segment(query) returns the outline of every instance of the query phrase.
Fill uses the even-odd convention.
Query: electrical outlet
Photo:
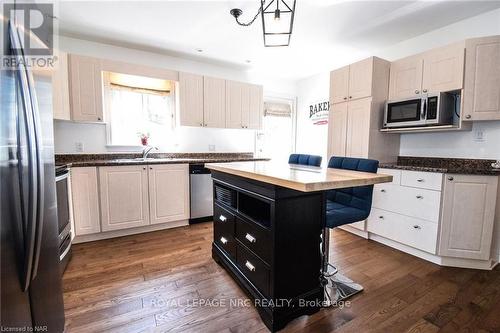
[[[75,142],[75,148],[76,152],[83,152],[84,150],[84,146],[83,142]]]
[[[473,134],[473,138],[474,142],[478,142],[481,143],[486,141],[486,137],[484,131],[480,128],[475,128]]]
[[[216,146],[214,145],[209,145],[208,148],[209,146],[209,151],[214,152],[216,150]]]

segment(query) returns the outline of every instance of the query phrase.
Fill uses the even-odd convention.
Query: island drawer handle
[[[220,215],[219,218],[219,219],[221,222],[225,222],[227,219],[224,215]]]
[[[256,238],[250,234],[248,233],[247,232],[245,237],[250,243],[254,243],[256,242]]]
[[[416,180],[418,181],[416,182],[424,182],[424,179],[420,178]]]
[[[224,237],[221,237],[220,240],[222,244],[227,244],[228,240]]]
[[[245,265],[249,270],[253,272],[254,270],[255,272],[255,266],[252,264],[247,260],[245,264]]]
[[[379,216],[379,219],[384,219],[384,216]]]
[[[416,198],[419,199],[423,199],[423,196],[419,195],[417,195]]]
[[[381,189],[381,192],[385,193],[387,191],[385,189]]]
[[[418,225],[414,225],[413,228],[416,229],[420,230],[421,228],[422,227]]]

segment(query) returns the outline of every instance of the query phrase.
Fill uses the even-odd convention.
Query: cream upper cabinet
[[[148,175],[147,166],[136,166],[99,167],[101,214],[101,223],[103,231],[117,230],[148,225],[149,221],[148,186]]]
[[[245,127],[251,129],[259,129],[261,128],[263,113],[263,87],[258,85],[248,84],[249,96],[249,101],[248,116],[243,115],[244,123]]]
[[[462,42],[431,50],[425,53],[424,54],[424,64],[422,88],[422,93],[433,93],[445,91],[459,90],[463,88],[464,68],[464,62],[465,46],[464,42]]]
[[[349,66],[349,92],[348,96],[349,100],[353,99],[352,100],[371,96],[372,92],[372,84],[373,70],[374,59],[373,57],[354,63]]]
[[[447,174],[445,177],[442,204],[442,213],[439,246],[439,254],[443,256],[486,260],[490,257],[498,181],[498,176],[459,175]]]
[[[149,165],[149,202],[151,224],[155,224],[183,220],[188,219],[190,215],[189,196],[189,164],[168,164],[164,165]]]
[[[206,127],[225,128],[225,115],[226,109],[225,105],[226,101],[226,81],[223,79],[214,78],[205,76],[203,80],[203,112],[204,126]]]
[[[361,158],[368,158],[370,127],[371,98],[367,98],[348,102],[347,123],[346,152],[346,156]]]
[[[180,72],[179,75],[179,105],[180,125],[185,126],[204,126],[204,77],[200,75]]]
[[[330,73],[330,99],[332,104],[344,102],[348,100],[349,92],[349,65],[341,68],[334,70]]]
[[[72,114],[72,119],[76,121],[99,122],[103,121],[103,85],[101,65],[101,60],[96,58],[82,56],[78,55],[70,54],[68,59],[69,63],[70,93],[70,98]]]
[[[70,102],[69,93],[68,66],[68,56],[65,52],[59,51],[57,53],[58,60],[58,64],[56,69],[52,75],[52,88],[53,108],[53,118],[61,120],[71,120]]]
[[[348,117],[348,102],[333,104],[329,113],[329,130],[330,132],[328,146],[328,156],[346,156],[347,123]]]
[[[73,218],[74,224],[75,235],[79,236],[88,234],[99,233],[101,229],[99,211],[99,202],[97,174],[97,167],[78,167],[71,169],[71,191]]]
[[[466,41],[466,57],[463,113],[465,116],[465,120],[500,120],[500,36],[471,39]]]
[[[226,81],[226,119],[225,123],[227,128],[243,128],[242,121],[243,90],[243,83],[232,81]]]
[[[421,93],[423,69],[423,59],[421,55],[414,56],[395,61],[391,63],[390,70],[389,98],[391,100],[407,98],[419,95]]]

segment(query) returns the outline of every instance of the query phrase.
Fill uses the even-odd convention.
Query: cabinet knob
[[[101,117],[98,117],[97,120],[100,121],[102,120]]]
[[[381,189],[381,192],[384,193],[387,191],[385,189]]]
[[[219,218],[219,219],[221,222],[225,222],[227,219],[224,215],[220,215]]]
[[[427,93],[428,90],[427,89],[423,89],[423,93]]]
[[[203,123],[200,123],[199,126],[203,127]]]
[[[247,260],[245,264],[245,265],[249,270],[253,272],[254,270],[255,272],[255,266],[252,264]]]
[[[250,243],[254,243],[256,242],[256,238],[250,234],[248,233],[247,232],[245,237]]]
[[[143,167],[143,170],[146,170],[146,167]]]
[[[222,244],[227,244],[228,240],[226,238],[222,237],[221,236],[220,240]]]
[[[471,115],[466,115],[466,119],[471,119]]]
[[[379,216],[379,219],[384,219],[384,216]]]
[[[453,181],[454,179],[454,177],[450,176],[448,178],[449,181]]]
[[[419,94],[421,92],[419,90],[415,90],[415,94]]]
[[[345,100],[347,100],[347,97],[342,98]]]
[[[349,99],[352,99],[352,96],[349,96]]]
[[[420,178],[416,180],[418,181],[416,182],[424,182],[424,179]]]
[[[150,167],[150,170],[153,170],[153,167]]]
[[[413,228],[416,229],[420,230],[422,228],[418,225],[414,225]]]

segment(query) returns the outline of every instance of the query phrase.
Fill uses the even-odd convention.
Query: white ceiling
[[[274,48],[264,48],[261,21],[257,19],[251,27],[239,27],[228,13],[230,9],[236,7],[244,9],[241,21],[247,21],[256,14],[260,0],[219,1],[63,1],[59,3],[59,27],[62,35],[81,38],[170,54],[197,58],[203,61],[242,65],[278,78],[296,79],[332,68],[359,54],[396,43],[484,12],[500,7],[500,1],[353,1],[331,0],[297,0],[296,14],[290,47]],[[204,50],[200,54],[197,49]]]

